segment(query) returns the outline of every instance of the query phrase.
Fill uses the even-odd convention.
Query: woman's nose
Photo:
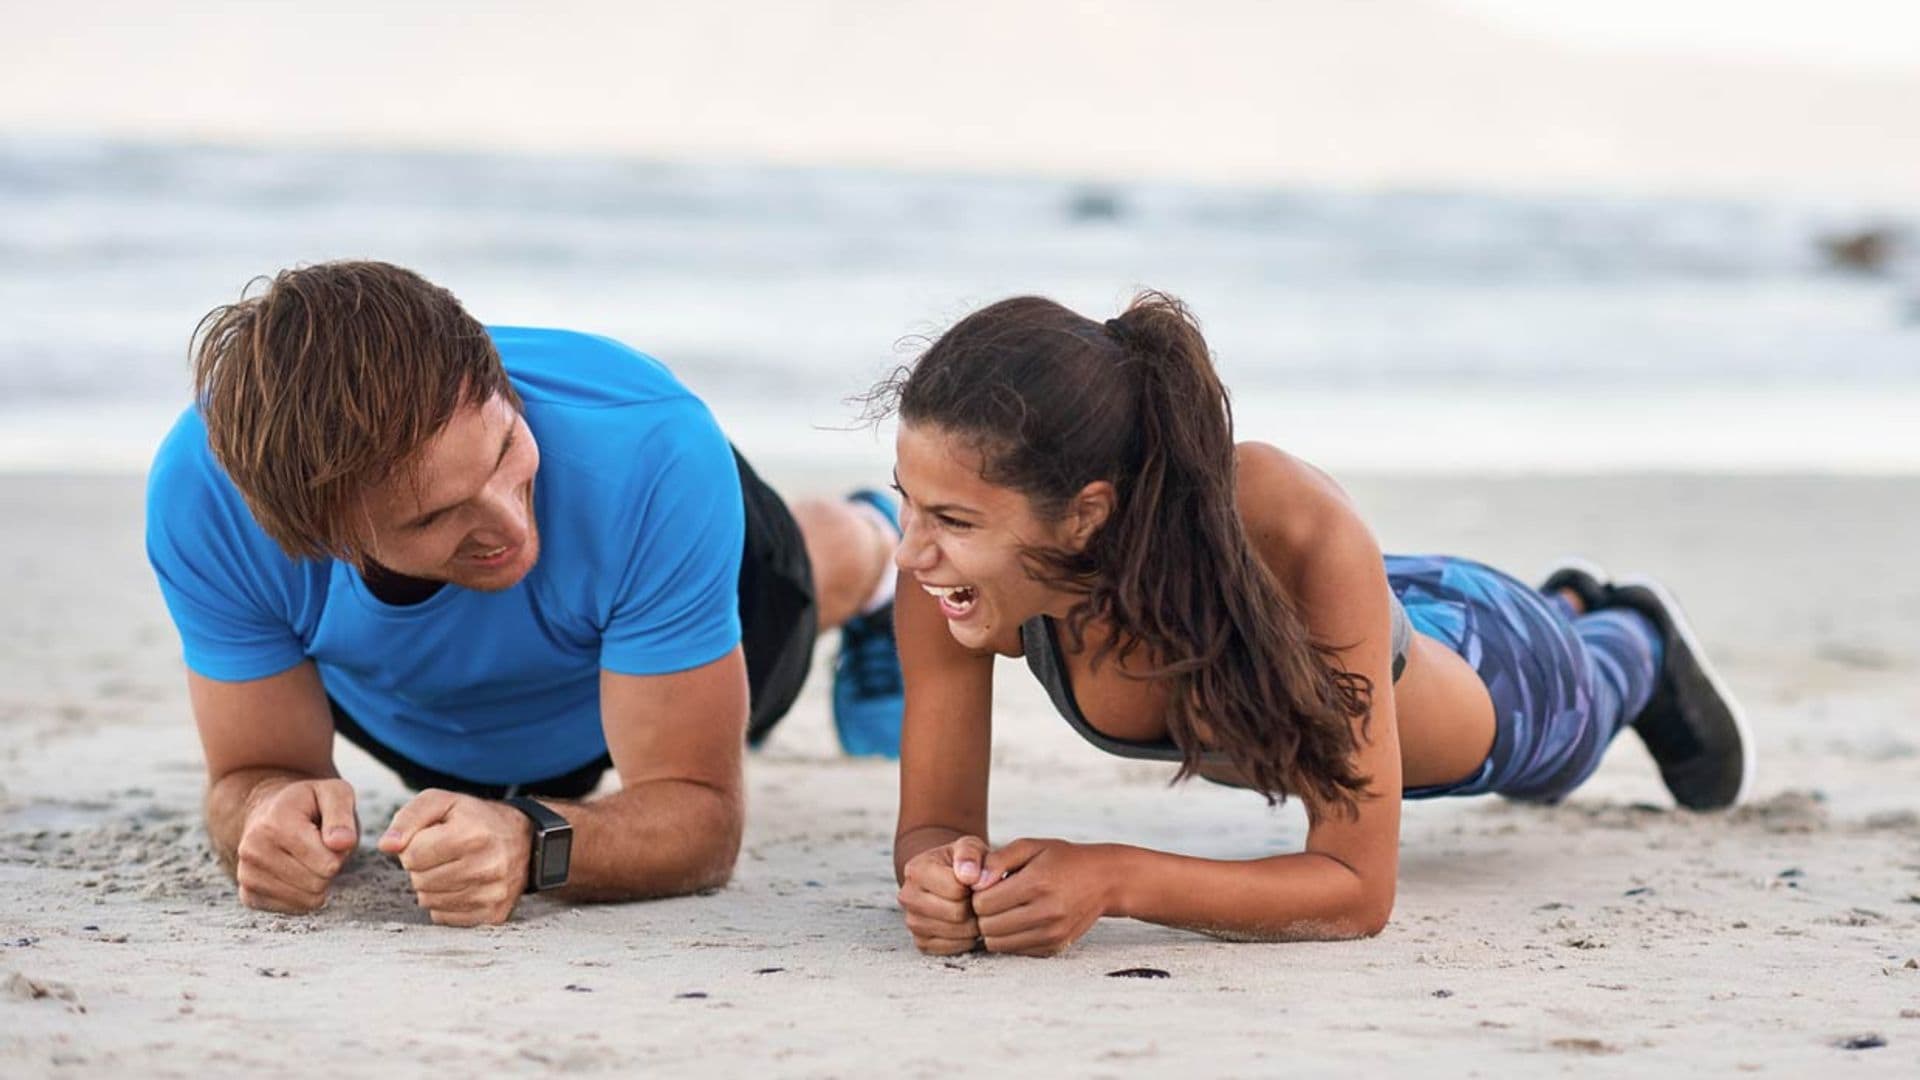
[[[901,570],[910,571],[930,569],[937,561],[937,552],[927,536],[919,515],[904,505],[901,509],[902,536],[894,554],[894,561]]]

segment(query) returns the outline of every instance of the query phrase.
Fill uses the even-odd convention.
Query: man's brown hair
[[[197,326],[193,350],[195,386],[212,452],[243,496],[257,521],[290,557],[358,560],[365,523],[358,501],[366,489],[415,464],[418,452],[462,407],[482,404],[497,394],[518,409],[519,401],[489,335],[450,292],[403,268],[375,261],[341,261],[282,271],[257,295],[214,309]]]

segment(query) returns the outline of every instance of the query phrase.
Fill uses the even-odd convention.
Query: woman
[[[1562,798],[1593,772],[1612,737],[1630,723],[1647,743],[1677,801],[1696,810],[1730,806],[1752,773],[1735,705],[1711,674],[1676,606],[1653,582],[1613,583],[1584,563],[1561,567],[1540,591],[1466,559],[1385,557],[1343,492],[1322,472],[1266,444],[1233,442],[1230,409],[1197,326],[1178,300],[1150,292],[1104,324],[1037,297],[1002,301],[964,318],[876,396],[899,420],[896,481],[904,515],[896,621],[907,694],[895,863],[907,926],[923,952],[1058,953],[1105,915],[1120,915],[1242,939],[1342,939],[1378,933],[1393,908],[1401,799],[1491,793],[1546,803]],[[1118,845],[1022,839],[991,850],[986,841],[991,681],[994,655],[1023,656],[1066,720],[1097,747],[1120,755],[1180,762],[1180,770],[1305,803],[1310,825],[1305,852],[1239,862],[1198,859]]]

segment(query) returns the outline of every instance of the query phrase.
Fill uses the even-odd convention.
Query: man
[[[208,763],[207,830],[247,906],[286,913],[316,910],[360,837],[352,789],[333,766],[335,732],[363,747],[419,793],[397,813],[377,846],[398,858],[433,921],[457,926],[503,922],[530,887],[584,900],[683,894],[727,881],[743,828],[742,744],[761,739],[797,697],[817,632],[840,626],[843,646],[835,687],[836,725],[849,752],[897,753],[901,685],[892,643],[890,551],[899,531],[893,502],[874,492],[787,508],[733,451],[704,405],[657,362],[608,339],[562,331],[481,327],[446,291],[397,266],[343,261],[280,273],[261,294],[210,313],[195,348],[196,399],[159,450],[149,481],[147,550],[185,648],[191,704]],[[611,764],[620,790],[588,799]]]

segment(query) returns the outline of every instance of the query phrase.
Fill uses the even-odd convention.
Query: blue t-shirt
[[[607,752],[599,708],[599,670],[646,676],[687,670],[720,658],[740,641],[737,588],[745,525],[739,479],[731,448],[707,408],[655,360],[609,339],[553,329],[489,328],[542,456],[533,493],[542,551],[534,568],[513,588],[492,594],[446,585],[423,603],[394,607],[373,596],[355,567],[336,560],[292,560],[264,533],[213,456],[198,408],[186,410],[156,455],[148,484],[147,549],[192,671],[214,680],[241,681],[271,676],[311,658],[329,695],[373,737],[419,763],[473,781],[504,785],[571,772]]]

